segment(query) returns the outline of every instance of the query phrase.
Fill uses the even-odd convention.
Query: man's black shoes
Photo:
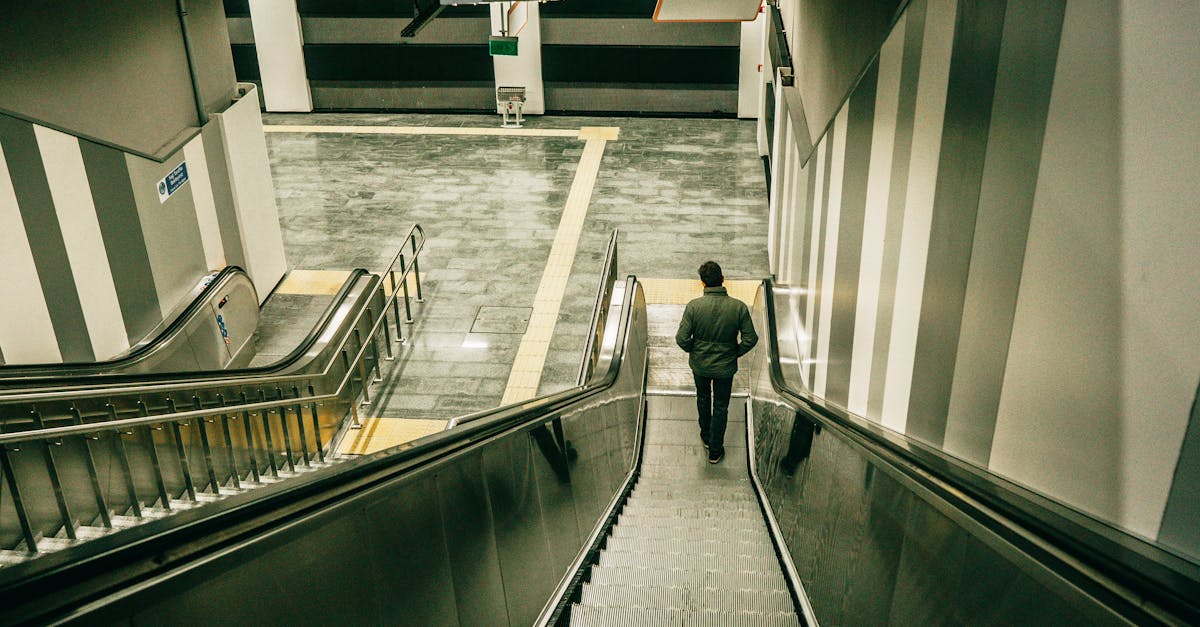
[[[716,464],[720,462],[724,456],[724,452],[716,453],[715,454],[711,453],[710,454],[707,461],[711,464]]]

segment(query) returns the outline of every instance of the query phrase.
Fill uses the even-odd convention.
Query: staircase
[[[731,404],[725,458],[717,465],[708,464],[695,421],[695,397],[650,397],[645,446],[640,476],[582,590],[579,602],[571,606],[571,626],[664,625],[795,627],[800,623],[750,482],[747,465],[744,400],[734,398]]]

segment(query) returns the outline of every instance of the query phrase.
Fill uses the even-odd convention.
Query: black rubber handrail
[[[50,371],[61,372],[63,376],[78,376],[69,373],[104,367],[116,368],[137,360],[155,349],[183,327],[197,312],[215,291],[219,289],[227,278],[236,273],[245,273],[240,266],[227,266],[211,277],[211,281],[186,305],[180,313],[152,338],[136,345],[126,352],[114,358],[95,362],[76,362],[0,365],[0,385],[12,378],[37,376],[39,371]]]
[[[829,404],[807,391],[791,387],[781,368],[773,281],[766,279],[764,283],[771,384],[774,390],[806,415],[892,464],[904,474],[1068,580],[1135,620],[1158,622],[1162,615],[1143,603],[1147,600],[1187,623],[1200,625],[1200,565],[1029,489],[975,467],[944,452]],[[1099,577],[1083,571],[1059,554],[1032,540],[1022,530],[1048,543],[1053,548],[1095,570]],[[1115,589],[1105,578],[1126,589]],[[1141,598],[1129,598],[1129,591]]]
[[[317,320],[312,329],[290,353],[274,363],[261,366],[221,370],[211,370],[141,373],[111,373],[105,372],[90,374],[80,373],[76,369],[85,370],[97,364],[85,363],[63,364],[65,372],[61,375],[52,375],[6,380],[0,380],[0,389],[32,388],[61,386],[66,387],[112,385],[136,382],[154,383],[171,380],[198,380],[218,376],[222,378],[245,376],[268,375],[287,369],[293,365],[308,352],[326,329],[359,280],[370,273],[364,269],[355,269],[350,275]],[[169,333],[162,333],[155,342],[169,338]],[[106,365],[120,366],[118,362],[97,362]],[[210,287],[217,285],[215,279]]]
[[[148,583],[155,576],[192,565],[221,550],[282,527],[302,516],[320,511],[337,502],[426,467],[442,459],[490,441],[498,435],[548,420],[607,390],[615,383],[625,356],[625,345],[633,312],[636,278],[630,275],[622,303],[620,321],[612,341],[613,351],[604,375],[575,388],[483,412],[475,421],[455,429],[438,432],[411,446],[402,445],[342,463],[318,473],[310,473],[140,525],[25,562],[0,569],[0,624],[46,623],[67,618],[74,609],[102,597]]]

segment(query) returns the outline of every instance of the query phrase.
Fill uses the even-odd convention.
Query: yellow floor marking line
[[[361,429],[353,431],[353,436],[342,441],[339,453],[345,455],[364,455],[410,442],[425,436],[445,430],[448,420],[439,420],[384,418],[365,418]]]
[[[345,283],[351,272],[342,270],[292,270],[276,288],[275,293],[280,294],[325,295],[335,295]]]
[[[579,240],[607,141],[618,136],[615,128],[610,133],[593,133],[594,137],[587,139],[534,301],[533,311],[526,331],[522,338],[502,399],[502,404],[519,402],[535,397]]]
[[[320,133],[353,134],[406,135],[439,135],[484,136],[547,137],[566,137],[588,139],[581,136],[581,129],[543,129],[533,128],[505,129],[497,127],[421,127],[399,126],[344,126],[324,125],[308,126],[286,125],[264,125],[264,131],[268,133]]]
[[[680,305],[685,305],[691,300],[703,295],[703,283],[698,279],[677,279],[643,278],[639,277],[639,282],[642,286],[647,304]],[[749,306],[753,306],[754,299],[758,288],[761,284],[761,280],[726,280],[724,284],[730,296],[744,302]]]

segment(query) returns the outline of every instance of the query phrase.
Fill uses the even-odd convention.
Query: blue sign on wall
[[[186,162],[182,162],[175,169],[157,183],[157,189],[161,204],[163,203],[181,187],[188,181],[188,175]]]

